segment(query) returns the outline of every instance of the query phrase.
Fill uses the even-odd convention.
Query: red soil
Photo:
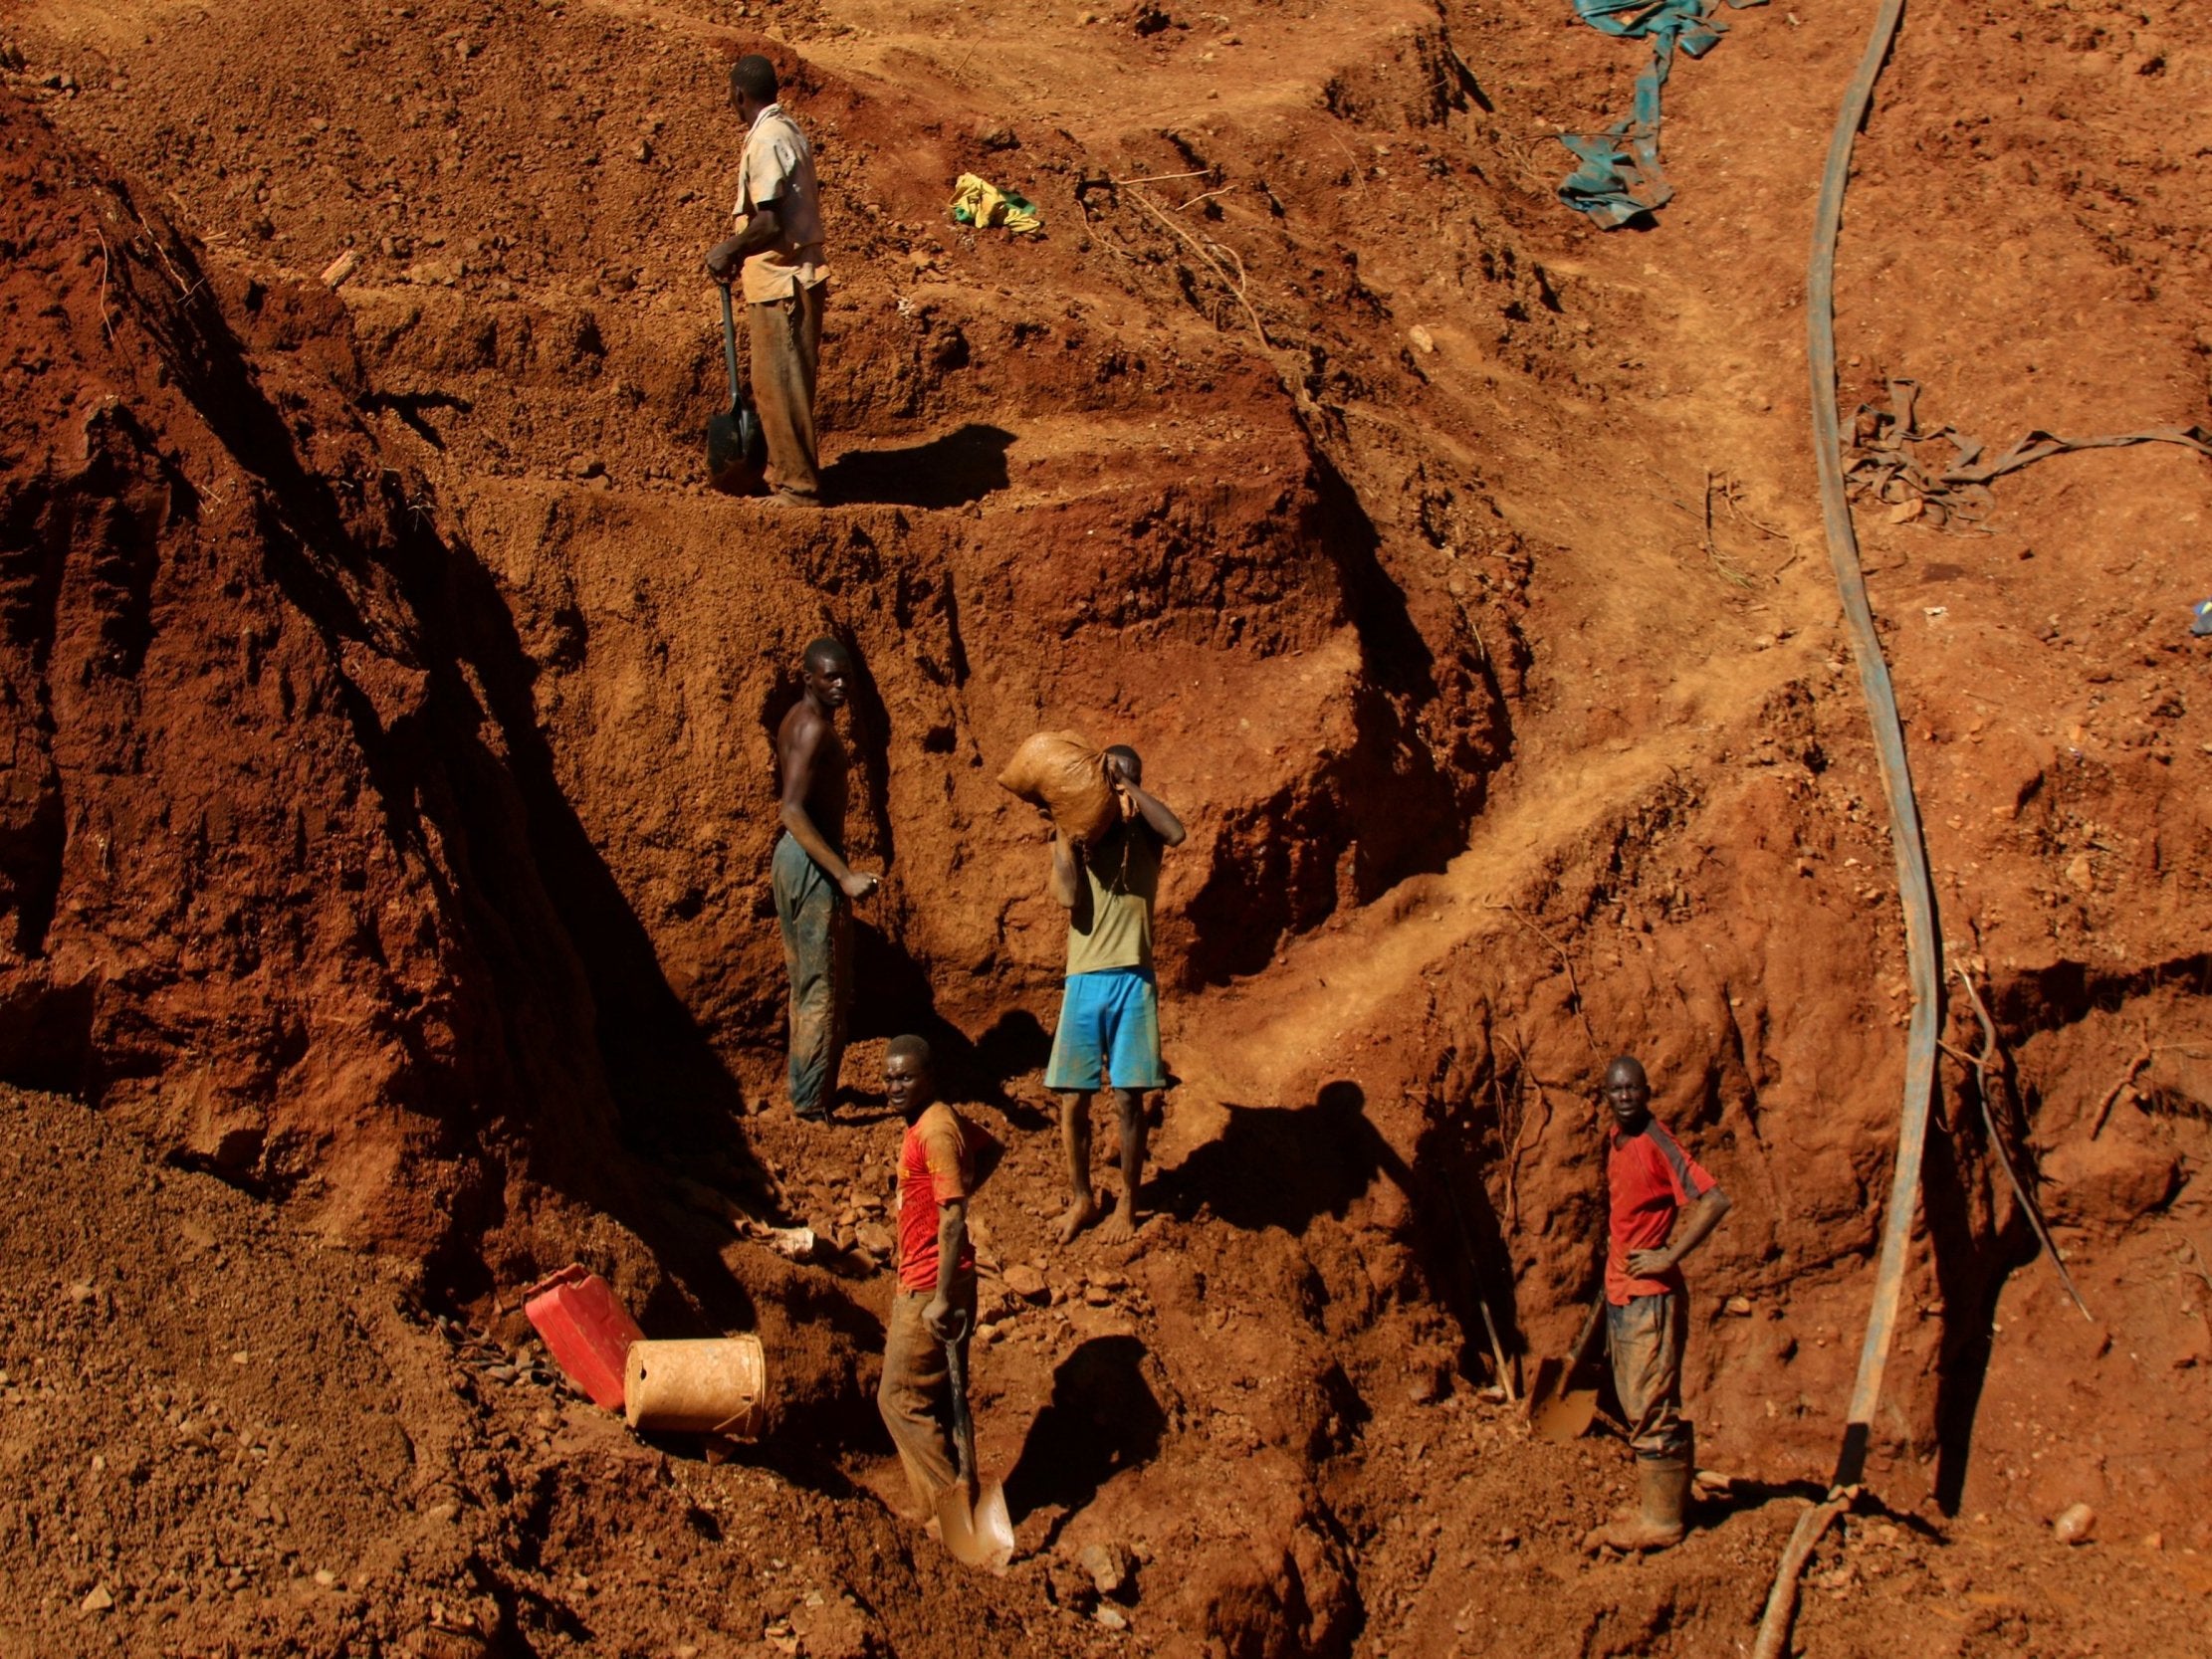
[[[1812,190],[1864,9],[1751,11],[1668,88],[1667,161],[1680,193],[1653,231],[1598,234],[1556,205],[1557,133],[1616,113],[1642,50],[1525,8],[1258,4],[1238,14],[782,2],[172,6],[37,0],[14,9],[3,120],[0,654],[14,760],[0,789],[0,1078],[81,1101],[10,1097],[0,1435],[19,1495],[0,1508],[0,1651],[1685,1653],[1747,1642],[1783,1535],[1835,1456],[1893,1142],[1905,1006],[1886,830],[1812,499],[1799,306]],[[2074,1311],[1992,1156],[1973,1069],[1950,1059],[1867,1508],[1816,1558],[1799,1638],[1809,1653],[2193,1652],[2212,1585],[2208,1453],[2207,726],[2185,559],[2212,505],[2203,458],[2149,447],[2056,458],[2001,482],[1977,531],[1862,507],[1868,569],[1906,716],[1947,942],[2000,1026],[1992,1116],[2036,1186],[2094,1318]],[[1994,13],[1941,2],[1910,14],[1860,146],[1839,270],[1846,406],[1913,377],[1926,414],[1992,441],[2205,420],[2208,211],[2178,150],[2212,71],[2172,0]],[[1161,900],[1173,1090],[1137,1244],[1050,1249],[1058,1156],[1037,1075],[1059,954],[1033,818],[992,782],[1011,744],[1041,724],[1132,739],[1191,828]],[[1575,1542],[1627,1487],[1618,1441],[1541,1444],[1491,1395],[1478,1286],[1524,1357],[1572,1337],[1600,1212],[1593,1083],[1617,1049],[1646,1057],[1665,1114],[1737,1200],[1694,1268],[1689,1393],[1703,1464],[1734,1478],[1685,1547],[1643,1564],[1586,1561]],[[1011,1154],[978,1206],[995,1318],[976,1365],[984,1462],[1010,1476],[1025,1557],[1003,1581],[963,1576],[911,1525],[868,1398],[885,1277],[870,1250],[896,1134],[868,1105],[880,1036],[927,1029]],[[841,505],[800,526],[703,491],[697,442],[722,374],[699,257],[731,186],[722,64],[765,44],[820,149],[836,278],[821,410]],[[799,646],[828,627],[859,648],[857,838],[888,881],[864,917],[856,1123],[808,1130],[774,1102],[781,970],[767,891],[772,733]],[[569,1258],[608,1272],[654,1336],[759,1326],[780,1365],[776,1429],[737,1463],[647,1446],[514,1366],[520,1290]],[[973,168],[1038,201],[1049,236],[1017,245],[944,223],[952,176]],[[730,1231],[729,1204],[818,1229],[830,1264],[795,1268]],[[1132,1601],[1103,1621],[1078,1555],[1093,1543],[1135,1551]],[[2075,1501],[2100,1512],[2095,1543],[2068,1551],[2047,1524]],[[995,1288],[1017,1263],[1048,1280],[1043,1308]],[[334,298],[313,275],[347,246],[362,264]],[[1946,1041],[1981,1047],[1962,997]]]

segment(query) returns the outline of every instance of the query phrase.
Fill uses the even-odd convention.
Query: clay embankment
[[[746,513],[681,491],[715,356],[685,308],[656,168],[714,177],[713,25],[592,8],[473,22],[416,8],[282,40],[288,68],[215,173],[191,117],[249,55],[224,12],[158,52],[87,31],[58,6],[45,23],[89,89],[64,117],[120,134],[267,285],[396,214],[349,297],[382,444],[435,477],[438,533],[492,575],[459,610],[493,634],[472,664],[586,990],[608,1092],[638,1125],[713,1126],[733,1185],[746,1157],[728,1111],[771,1073],[774,978],[754,878],[776,668],[824,620],[863,638],[885,753],[865,814],[899,878],[876,970],[901,1018],[932,1009],[976,1046],[977,1077],[1016,1079],[1051,966],[1025,826],[990,794],[988,753],[1071,696],[1127,717],[1217,837],[1185,863],[1176,945],[1187,994],[1158,1238],[1133,1262],[1055,1270],[1062,1306],[1005,1320],[988,1371],[987,1457],[1090,1474],[1034,1490],[1031,1530],[1049,1550],[1002,1607],[1046,1643],[1078,1630],[1037,1598],[1082,1599],[1058,1555],[1097,1536],[1134,1539],[1174,1575],[1140,1574],[1139,1640],[1212,1634],[1234,1651],[1489,1642],[1485,1618],[1603,1652],[1739,1629],[1785,1505],[1754,1506],[1635,1582],[1565,1565],[1614,1466],[1522,1448],[1446,1377],[1480,1371],[1443,1175],[1481,1176],[1477,1250],[1538,1348],[1563,1337],[1593,1214],[1592,1147],[1577,1104],[1604,1049],[1639,1047],[1740,1203],[1699,1277],[1714,1310],[1693,1350],[1709,1461],[1773,1481],[1822,1469],[1846,1381],[1893,1093],[1896,940],[1883,927],[1886,851],[1805,504],[1791,297],[1820,118],[1746,159],[1712,137],[1750,109],[1823,107],[1855,43],[1848,18],[1740,34],[1678,87],[1673,165],[1699,174],[1657,242],[1591,242],[1557,219],[1523,135],[1531,118],[1587,123],[1617,49],[1595,36],[1482,13],[1247,21],[1116,36],[1108,57],[1168,104],[1020,120],[1015,179],[1073,231],[1077,177],[1221,164],[1239,184],[1205,221],[1243,258],[1272,334],[1306,351],[1305,410],[1214,329],[1236,315],[1224,285],[1126,200],[1039,251],[969,245],[932,226],[943,175],[975,159],[970,96],[833,18],[784,20],[823,124],[847,148],[849,340],[828,400],[864,502],[788,564],[749,564]],[[1958,952],[1991,988],[2012,1060],[2003,1119],[2036,1156],[2098,1325],[2053,1301],[1953,1069],[1929,1198],[1935,1272],[1915,1290],[1880,1483],[1962,1517],[1947,1549],[1856,1533],[1837,1571],[1955,1601],[1978,1510],[2025,1525],[2073,1494],[2184,1540],[2154,1475],[2203,1443],[2185,1252],[2203,1093],[2191,878],[2205,834],[2168,584],[2135,554],[2202,508],[2193,462],[2134,456],[2066,460],[2006,485],[1996,538],[1952,547],[1903,522],[1870,534]],[[2196,71],[2188,55],[2137,54],[2105,12],[2073,35],[1966,51],[1920,36],[1868,149],[1869,188],[1902,228],[1849,245],[1865,292],[1902,246],[1962,298],[1845,321],[1870,395],[1885,370],[1944,384],[1946,414],[1994,435],[2039,422],[2101,430],[2193,414],[2186,348],[2134,362],[2189,307],[2189,206],[2140,183],[2133,141]],[[1945,202],[1965,82],[1990,89],[1999,173],[2034,202],[2039,271],[1991,285]],[[584,1601],[533,1541],[612,1508],[562,1485],[510,1540],[484,1545],[533,1644],[553,1644]],[[883,1165],[752,1123],[796,1208],[853,1237]],[[455,1230],[504,1289],[579,1236],[523,1224],[541,1177],[525,1174],[499,1231]],[[1039,1136],[1007,1173],[995,1257],[1040,1254],[1052,1160]],[[2127,321],[2033,341],[2002,319],[2053,272]],[[1980,1629],[2072,1619],[1998,1555],[1975,1559]],[[364,202],[309,185],[336,145],[390,157],[390,193]],[[1880,1645],[1889,1615],[1838,1581],[1809,1630]],[[421,1240],[377,1204],[388,1162],[337,1184],[368,1234]],[[1318,50],[1343,72],[1223,82],[1204,58],[1306,64]],[[1434,217],[1418,246],[1374,231],[1373,200],[1416,200]],[[725,1629],[748,1640],[810,1602],[771,1585]],[[1652,475],[1591,500],[1591,434]],[[316,1109],[331,1145],[262,1173],[338,1167],[356,1118]],[[1147,550],[1141,565],[1069,557],[1070,525]],[[1025,63],[1099,53],[1097,30],[1052,27]],[[1739,249],[1725,286],[1659,248]],[[839,1581],[888,1606],[898,1571],[851,1565]],[[2025,1329],[2070,1365],[2065,1386],[2004,1333]],[[1699,526],[1715,470],[1745,511]],[[1928,335],[1920,314],[1969,318],[1977,346]],[[1103,1447],[1064,1426],[1104,1417],[1132,1431]],[[882,1629],[905,1652],[923,1639],[903,1604]],[[543,218],[514,210],[520,178],[551,192]],[[1496,74],[1470,91],[1442,47]],[[1420,810],[1372,794],[1394,772]]]

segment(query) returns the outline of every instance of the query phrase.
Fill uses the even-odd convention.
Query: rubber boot
[[[1584,1541],[1586,1550],[1611,1549],[1624,1554],[1659,1551],[1678,1544],[1684,1536],[1684,1513],[1691,1479],[1692,1457],[1686,1452],[1660,1459],[1637,1458],[1641,1500],[1640,1513],[1615,1520],[1592,1531]]]

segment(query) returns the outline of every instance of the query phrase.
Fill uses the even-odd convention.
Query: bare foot
[[[1125,1197],[1116,1206],[1114,1211],[1101,1228],[1098,1237],[1100,1243],[1111,1245],[1127,1243],[1135,1237],[1137,1223],[1133,1201]]]
[[[1086,1194],[1079,1200],[1072,1200],[1062,1218],[1058,1233],[1058,1243],[1068,1245],[1087,1227],[1098,1221],[1102,1212],[1094,1195]]]

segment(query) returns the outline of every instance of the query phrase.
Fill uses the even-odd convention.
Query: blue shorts
[[[1045,1080],[1048,1090],[1081,1092],[1099,1089],[1109,1074],[1113,1088],[1144,1092],[1164,1087],[1167,1081],[1161,1059],[1156,981],[1151,970],[1130,967],[1073,974],[1067,980]]]

